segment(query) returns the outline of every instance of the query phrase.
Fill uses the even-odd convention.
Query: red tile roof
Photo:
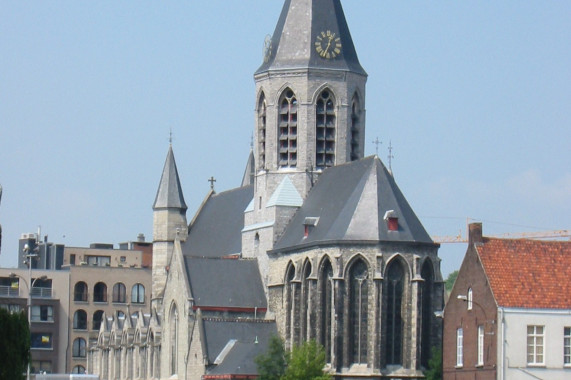
[[[571,309],[571,241],[542,241],[522,239],[513,240],[488,238],[484,237],[484,244],[475,246],[489,280],[490,285],[499,307],[558,309]]]

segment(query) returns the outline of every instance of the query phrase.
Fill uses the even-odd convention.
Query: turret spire
[[[266,42],[264,62],[255,74],[271,70],[295,69],[304,68],[319,68],[348,71],[366,75],[359,62],[356,52],[343,11],[340,0],[286,0],[282,12],[271,40]]]
[[[171,208],[177,208],[185,211],[187,210],[187,206],[184,200],[182,189],[172,148],[172,145],[169,145],[169,149],[163,170],[159,186],[153,208],[153,210]]]

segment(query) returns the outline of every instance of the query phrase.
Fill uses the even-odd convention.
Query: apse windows
[[[321,321],[321,329],[320,342],[324,347],[327,363],[331,363],[331,345],[332,323],[333,286],[332,285],[333,272],[331,264],[327,259],[322,267],[320,279],[321,303],[321,309],[320,307],[321,315],[320,317]]]
[[[432,264],[428,259],[422,266],[421,276],[424,281],[420,283],[421,294],[420,295],[420,300],[422,307],[421,311],[422,315],[421,324],[421,364],[427,369],[429,364],[429,359],[431,355],[431,338],[433,315],[432,296],[434,284],[434,277]]]
[[[265,96],[262,92],[258,104],[258,134],[257,138],[258,144],[258,169],[264,169],[266,157],[265,153],[266,147],[266,139],[267,117],[267,105]]]
[[[279,111],[279,165],[281,168],[296,167],[297,163],[297,123],[298,103],[295,95],[291,89],[286,89],[281,97]]]
[[[323,90],[319,96],[316,103],[316,168],[322,168],[329,167],[334,165],[335,157],[335,140],[336,136],[335,131],[336,118],[335,111],[335,103],[332,93],[328,90]]]
[[[402,306],[404,287],[404,271],[402,266],[399,262],[394,262],[387,268],[387,311],[386,315],[387,335],[387,348],[385,354],[386,363],[390,365],[393,364],[402,364],[402,356],[403,324]]]
[[[303,275],[301,292],[302,300],[300,307],[301,311],[301,341],[304,341],[308,339],[308,330],[309,328],[311,307],[310,300],[310,282],[309,278],[311,273],[311,264],[308,260],[304,266],[303,271]]]
[[[356,93],[352,100],[351,111],[350,148],[350,160],[353,161],[359,159],[360,155],[360,146],[361,115],[361,108],[359,98]]]
[[[349,271],[349,314],[350,318],[349,322],[350,344],[352,348],[352,363],[367,363],[367,357],[368,316],[368,268],[363,260],[357,260],[351,267]]]

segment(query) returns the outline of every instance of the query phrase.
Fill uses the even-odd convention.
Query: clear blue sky
[[[169,129],[173,129],[173,146],[191,219],[209,187],[208,178],[214,175],[218,192],[239,185],[247,159],[254,118],[254,72],[261,63],[264,37],[272,33],[283,3],[279,0],[133,1],[32,1],[6,0],[0,2],[0,183],[4,189],[0,213],[4,233],[0,266],[15,266],[19,234],[36,231],[39,225],[52,242],[84,247],[95,241],[115,243],[135,239],[139,232],[152,240],[152,206],[168,147]],[[431,235],[453,235],[464,229],[468,218],[484,222],[484,234],[571,228],[571,1],[409,1],[345,0],[343,5],[361,63],[369,75],[367,89],[366,154],[375,154],[374,138],[382,140],[378,155],[386,162],[388,141],[395,147],[392,166],[397,182]],[[441,247],[442,270],[446,274],[460,265],[466,245],[448,245]]]

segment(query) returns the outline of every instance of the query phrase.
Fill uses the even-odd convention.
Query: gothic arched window
[[[124,284],[122,283],[116,283],[113,287],[113,295],[112,295],[114,304],[115,303],[126,303],[126,288]]]
[[[178,344],[178,313],[176,305],[173,305],[171,309],[170,316],[170,351],[169,355],[171,359],[171,375],[177,374]]]
[[[387,313],[386,311],[387,345],[385,355],[386,364],[402,364],[403,317],[402,312],[402,308],[404,285],[404,271],[402,265],[397,262],[392,262],[387,269],[386,283],[386,287]]]
[[[267,106],[266,99],[264,93],[262,93],[259,100],[258,105],[258,134],[257,138],[258,142],[258,169],[264,169],[266,157],[265,153],[266,145],[266,138],[267,116]]]
[[[296,167],[297,161],[297,121],[298,103],[294,92],[289,88],[284,91],[280,101],[279,116],[279,166],[283,168],[288,167]]]
[[[286,272],[286,281],[284,285],[285,298],[286,322],[286,341],[291,340],[294,321],[295,311],[295,286],[293,281],[295,276],[295,270],[294,266],[290,263]]]
[[[432,298],[434,282],[434,275],[431,262],[428,259],[423,265],[421,273],[421,276],[424,280],[421,285],[420,303],[421,305],[421,329],[420,333],[421,339],[421,364],[426,368],[428,368],[428,361],[431,355],[431,336],[433,312],[433,302]]]
[[[367,363],[367,358],[368,316],[368,296],[369,292],[368,279],[368,268],[366,263],[360,259],[353,264],[349,270],[349,307],[348,311],[349,319],[349,331],[350,347],[349,351],[352,363]]]
[[[351,129],[350,138],[351,150],[350,157],[351,161],[359,159],[360,155],[360,146],[359,148],[360,141],[361,119],[361,108],[359,98],[357,94],[355,94],[352,101],[351,110]]]
[[[311,273],[311,263],[307,260],[303,269],[303,275],[301,287],[301,295],[302,299],[300,304],[301,316],[300,314],[301,324],[301,341],[305,341],[309,338],[310,320],[311,309],[312,305],[310,303],[311,298],[310,291],[310,282],[309,278]]]
[[[332,93],[328,90],[323,90],[319,96],[316,103],[316,168],[323,168],[333,166],[335,161],[335,140],[336,136],[335,131],[336,120],[334,99]]]
[[[320,324],[321,328],[320,333],[320,344],[324,347],[327,363],[331,363],[331,343],[332,327],[333,293],[333,272],[331,264],[329,260],[326,260],[322,266],[319,280],[320,286],[321,303],[320,312]]]

